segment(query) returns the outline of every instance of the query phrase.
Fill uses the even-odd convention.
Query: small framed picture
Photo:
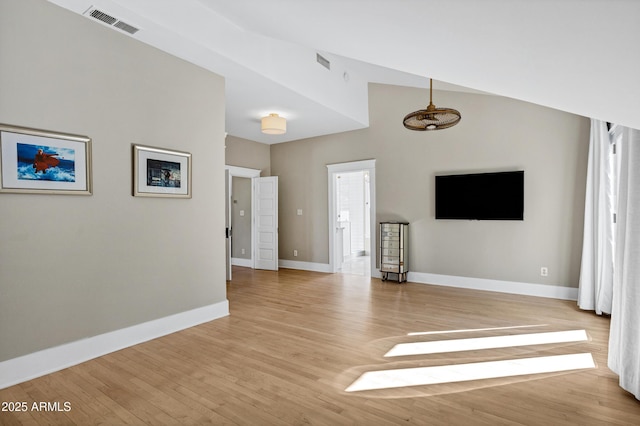
[[[191,198],[191,153],[139,145],[133,145],[133,196],[156,197]]]
[[[92,191],[91,180],[91,139],[85,136],[75,135],[8,125],[0,124],[0,192],[13,193],[91,195]]]

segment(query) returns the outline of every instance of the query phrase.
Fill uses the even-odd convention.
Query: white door
[[[231,183],[231,178],[229,170],[225,170],[225,221],[226,231],[225,229],[226,239],[225,249],[226,255],[226,280],[230,281],[232,277],[231,258],[232,251],[231,250],[231,240],[232,236],[231,219],[231,198],[232,194]]]
[[[336,238],[335,242],[336,254],[335,264],[336,266],[336,270],[341,270],[344,262],[344,228],[339,225],[336,229]]]
[[[262,177],[253,179],[254,191],[255,226],[254,241],[253,247],[254,251],[255,269],[278,270],[278,179],[276,175],[272,177]]]

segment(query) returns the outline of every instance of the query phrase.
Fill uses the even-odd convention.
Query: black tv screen
[[[435,197],[436,219],[485,220],[523,220],[524,206],[524,171],[500,172],[471,174],[441,175],[435,177]]]

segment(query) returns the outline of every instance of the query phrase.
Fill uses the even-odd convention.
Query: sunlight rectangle
[[[385,357],[419,355],[466,351],[534,345],[545,344],[587,341],[588,337],[585,330],[572,330],[568,331],[552,332],[501,336],[497,336],[463,339],[442,340],[426,342],[421,342],[397,344],[385,354]]]
[[[446,330],[433,331],[423,332],[411,332],[407,334],[408,336],[431,335],[438,334],[461,333],[473,332],[484,331],[490,331],[501,330],[514,329],[525,328],[540,327],[547,326],[547,324],[537,324],[535,325],[514,326],[502,327],[483,328],[475,329]]]
[[[575,354],[507,360],[453,365],[374,371],[364,373],[344,391],[349,392],[429,385],[516,376],[595,368],[595,363],[590,353]]]

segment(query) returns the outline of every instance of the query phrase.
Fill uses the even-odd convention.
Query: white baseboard
[[[64,369],[118,350],[138,344],[229,315],[229,304],[227,300],[221,302],[118,330],[76,341],[15,358],[0,363],[0,389],[4,388]]]
[[[247,267],[252,268],[253,266],[252,260],[250,259],[236,258],[232,257],[231,260],[231,264],[234,266]]]
[[[496,280],[479,278],[453,276],[415,272],[408,272],[408,281],[416,283],[437,285],[469,289],[533,296],[566,300],[577,300],[578,292],[577,288],[548,285]]]
[[[279,259],[279,267],[289,269],[293,269],[310,271],[317,272],[331,273],[330,266],[329,264],[296,261],[286,260]]]
[[[578,296],[578,288],[549,285],[468,277],[453,276],[418,272],[409,272],[407,278],[409,282],[421,284],[426,284],[496,292],[576,301]],[[303,270],[318,272],[332,273],[331,272],[328,264],[324,264],[283,260],[279,260],[279,266],[283,268]],[[371,275],[372,278],[380,278],[383,276],[378,268]]]

